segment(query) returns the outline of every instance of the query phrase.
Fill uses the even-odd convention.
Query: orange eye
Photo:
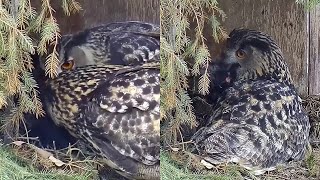
[[[240,59],[244,59],[246,57],[246,53],[242,50],[237,50],[236,52],[236,56]]]
[[[65,70],[71,70],[74,66],[74,61],[72,60],[70,60],[66,62],[61,65],[61,68]]]

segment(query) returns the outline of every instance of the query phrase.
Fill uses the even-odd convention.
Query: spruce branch
[[[58,55],[56,51],[57,44],[60,37],[60,31],[59,26],[54,16],[55,10],[52,8],[50,0],[42,0],[41,7],[38,12],[32,6],[32,0],[21,0],[17,1],[1,0],[0,3],[0,58],[0,109],[8,108],[10,113],[5,119],[4,127],[16,128],[17,131],[19,125],[24,119],[23,117],[24,113],[31,113],[36,115],[36,117],[44,115],[41,102],[39,98],[38,86],[31,72],[34,69],[31,55],[37,50],[41,55],[45,55],[47,60],[46,65],[46,74],[50,77],[55,77],[58,64]],[[74,0],[67,0],[67,7],[72,14],[81,9],[80,5]],[[40,39],[36,39],[35,37],[31,38],[31,35],[40,35]],[[49,54],[47,50],[51,46],[53,47]]]
[[[315,8],[320,4],[320,0],[296,0],[297,5],[298,4],[300,4],[304,5],[304,6],[307,10],[311,10]]]
[[[177,142],[178,138],[181,139],[181,126],[185,125],[189,127],[195,127],[197,123],[193,110],[192,101],[188,93],[188,81],[190,75],[195,76],[200,75],[199,86],[199,90],[201,94],[207,94],[209,91],[209,86],[210,80],[208,72],[208,67],[211,59],[209,51],[206,45],[206,39],[203,31],[206,24],[210,24],[212,28],[212,38],[216,41],[224,38],[226,34],[217,19],[218,16],[224,18],[225,15],[221,9],[217,7],[218,3],[214,0],[187,0],[183,1],[173,0],[161,0],[160,6],[161,28],[161,49],[161,69],[160,73],[162,78],[161,85],[161,105],[162,123],[165,133],[164,137],[165,141],[173,143]],[[200,74],[200,69],[204,69],[204,73]],[[194,27],[194,31],[189,27]]]

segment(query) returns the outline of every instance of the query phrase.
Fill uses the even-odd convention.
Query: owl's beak
[[[237,76],[237,72],[240,67],[240,65],[238,62],[234,62],[226,60],[228,58],[225,54],[221,54],[217,59],[214,59],[209,71],[211,76],[212,85],[217,86],[228,86],[232,84],[235,80]]]

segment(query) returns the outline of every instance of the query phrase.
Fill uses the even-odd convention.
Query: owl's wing
[[[113,64],[134,65],[149,62],[159,61],[160,49],[160,41],[159,34],[148,32],[143,33],[139,32],[117,32],[109,35],[108,45],[109,49],[110,63]],[[120,59],[123,62],[119,62]]]
[[[135,65],[140,64],[147,62],[159,61],[160,47],[160,26],[155,24],[137,21],[127,21],[125,22],[117,22],[111,23],[104,25],[99,26],[92,29],[91,36],[97,36],[96,33],[103,34],[107,37],[104,40],[106,44],[105,45],[108,49],[107,55],[110,60],[109,64],[131,65]]]
[[[242,101],[246,101],[247,96],[245,94],[248,92],[241,92],[241,90],[234,88],[230,88],[222,93],[220,98],[215,106],[213,111],[205,127],[200,128],[197,132],[193,135],[192,140],[196,143],[198,151],[203,154],[210,154],[212,163],[217,164],[225,161],[229,158],[227,155],[229,151],[245,145],[248,141],[250,137],[240,133],[241,129],[245,126],[238,123],[232,123],[233,111],[238,103]],[[239,133],[238,137],[235,134]]]
[[[127,21],[123,22],[116,22],[110,23],[93,28],[98,31],[102,31],[107,32],[105,31],[118,32],[129,32],[133,33],[152,34],[160,34],[160,26],[156,24],[138,21]]]
[[[307,138],[307,133],[296,134],[293,132],[305,132],[308,126],[306,119],[307,117],[298,102],[298,97],[293,89],[283,84],[269,81],[254,81],[240,84],[227,90],[226,97],[220,102],[220,106],[214,112],[207,126],[196,133],[193,139],[197,145],[198,150],[203,154],[207,154],[207,158],[211,163],[234,162],[238,162],[247,167],[255,167],[266,168],[273,167],[279,162],[285,162],[291,159],[301,159],[305,151],[303,150],[305,145],[303,139]]]
[[[83,106],[84,111],[80,114],[77,126],[85,139],[95,146],[94,149],[98,149],[102,155],[111,161],[117,166],[130,172],[135,171],[136,166],[136,162],[140,162],[146,165],[153,165],[159,162],[160,146],[160,116],[159,107],[160,101],[159,70],[155,69],[143,69],[141,70],[120,72],[111,80],[102,84],[93,92],[92,99],[89,103]]]

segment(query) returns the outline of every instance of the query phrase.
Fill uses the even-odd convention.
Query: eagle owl
[[[276,168],[277,165],[284,164],[293,160],[302,160],[305,156],[309,142],[309,134],[310,126],[308,117],[301,104],[301,100],[296,91],[289,70],[282,53],[279,47],[271,37],[259,31],[244,29],[235,29],[230,33],[227,43],[226,49],[213,68],[213,74],[221,70],[228,71],[231,76],[227,77],[229,84],[222,93],[206,125],[198,130],[193,136],[192,140],[195,144],[198,152],[203,159],[202,163],[218,164],[232,162],[237,163],[241,166],[253,171],[257,175]]]
[[[46,84],[45,103],[48,114],[58,126],[64,127],[75,137],[91,148],[100,158],[103,163],[114,169],[120,174],[126,177],[137,179],[159,179],[160,133],[160,67],[159,63],[144,63],[146,64],[133,66],[111,65],[89,65],[60,73],[58,77],[48,80]]]
[[[154,24],[136,21],[128,21],[126,22],[117,22],[101,25],[91,28],[89,28],[74,34],[65,35],[62,37],[58,46],[58,50],[60,63],[57,70],[58,73],[70,70],[87,65],[102,64],[125,65],[133,65],[156,61],[159,59],[160,47],[160,30],[159,26]]]

